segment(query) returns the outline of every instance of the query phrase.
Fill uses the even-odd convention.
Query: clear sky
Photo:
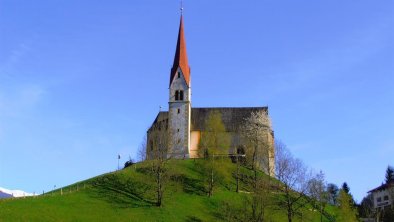
[[[194,1],[184,0],[185,33],[193,86],[192,107],[269,106],[276,138],[287,144],[291,151],[313,169],[324,172],[328,181],[340,185],[346,180],[358,202],[371,189],[381,184],[388,164],[394,165],[394,2],[390,0],[306,0]],[[160,105],[167,111],[169,74],[175,50],[179,19],[179,1],[127,0],[108,1],[86,0],[0,0],[0,186],[10,189],[20,189],[30,192],[41,192],[117,169],[117,153],[122,155],[122,163],[130,156],[136,158],[136,151],[146,131],[156,116]]]

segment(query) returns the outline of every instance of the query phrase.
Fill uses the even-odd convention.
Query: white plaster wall
[[[389,191],[387,189],[385,190],[377,191],[373,192],[374,208],[383,207],[391,204],[389,203],[392,203],[392,198]],[[384,198],[386,196],[388,196],[389,199],[385,201]],[[379,202],[377,201],[379,197],[381,198],[381,202]],[[393,187],[392,189],[394,189]]]

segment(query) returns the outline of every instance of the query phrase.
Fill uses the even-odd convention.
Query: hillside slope
[[[150,169],[150,162],[140,163],[117,172],[106,174],[59,189],[41,196],[16,199],[8,199],[0,200],[0,221],[228,221],[235,218],[244,218],[243,215],[250,214],[251,209],[249,205],[250,195],[247,184],[241,182],[241,193],[235,193],[236,182],[234,176],[236,165],[226,160],[221,160],[220,169],[220,182],[215,185],[213,197],[207,197],[203,170],[201,166],[202,160],[170,160],[167,165],[170,173],[167,179],[162,207],[155,207],[155,181]],[[268,209],[267,216],[272,221],[286,221],[286,211],[279,209]],[[320,221],[318,213],[306,208],[303,217],[303,221]],[[243,175],[251,175],[251,171],[245,168],[240,168]],[[275,198],[281,198],[277,193]]]

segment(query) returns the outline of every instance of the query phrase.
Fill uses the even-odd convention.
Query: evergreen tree
[[[339,214],[337,217],[337,222],[354,222],[358,221],[357,216],[358,218],[357,212],[352,203],[352,197],[343,189],[342,188],[339,192],[338,198],[339,208]]]
[[[342,190],[348,194],[349,194],[350,190],[350,189],[347,183],[345,181],[342,185]]]
[[[341,191],[342,189],[350,198],[350,203],[352,206],[356,206],[356,202],[355,202],[353,197],[351,193],[350,192],[350,188],[346,182],[345,181],[342,185]]]
[[[392,181],[394,181],[394,168],[390,166],[388,166],[386,171],[385,180],[386,178],[386,183],[388,183]]]
[[[374,216],[374,209],[373,196],[371,193],[362,199],[361,203],[358,208],[359,208],[359,213],[360,217],[369,218],[373,218]]]

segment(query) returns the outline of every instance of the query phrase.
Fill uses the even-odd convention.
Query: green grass
[[[233,175],[237,167],[229,161],[224,161],[220,164],[222,173],[221,180],[216,186],[212,197],[206,196],[206,189],[201,168],[201,160],[170,160],[167,165],[171,172],[166,183],[163,203],[162,207],[155,207],[155,186],[154,177],[150,172],[150,162],[140,163],[120,171],[103,175],[62,188],[63,195],[59,189],[41,196],[15,199],[5,199],[0,201],[0,221],[191,221],[227,221],[235,215],[250,214],[250,207],[245,203],[251,195],[247,192],[235,193],[235,179]],[[278,209],[269,209],[267,214],[271,221],[286,221],[286,211]],[[304,215],[304,221],[319,221],[319,214],[306,208]],[[240,169],[244,175],[252,175],[247,168]],[[248,191],[248,184],[241,183],[242,190]]]

